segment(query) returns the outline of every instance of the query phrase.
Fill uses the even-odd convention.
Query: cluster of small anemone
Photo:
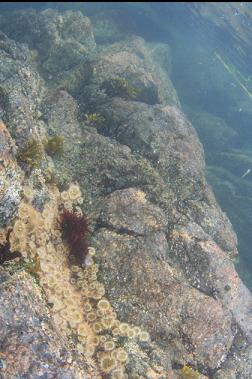
[[[12,251],[20,251],[24,259],[36,259],[40,283],[46,294],[54,320],[60,330],[70,336],[74,333],[78,339],[77,348],[80,353],[85,355],[86,359],[95,359],[102,373],[106,374],[108,378],[119,379],[128,378],[125,369],[129,358],[126,350],[118,343],[122,338],[135,339],[142,342],[147,342],[150,338],[149,334],[140,328],[118,320],[116,313],[105,295],[104,285],[98,281],[97,276],[99,269],[95,261],[96,250],[89,246],[85,267],[77,265],[71,265],[68,258],[69,248],[62,238],[58,220],[59,214],[59,209],[65,209],[82,214],[80,206],[83,200],[79,186],[75,184],[71,184],[68,190],[60,193],[56,186],[48,186],[48,200],[41,213],[31,205],[35,190],[29,186],[24,187],[24,199],[19,206],[18,215],[9,238]],[[4,242],[5,234],[0,232],[0,239]]]

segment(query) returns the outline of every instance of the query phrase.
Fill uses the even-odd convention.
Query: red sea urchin
[[[64,210],[60,217],[59,221],[62,234],[63,238],[66,240],[69,245],[70,249],[70,258],[74,259],[75,263],[79,264],[83,264],[86,256],[88,252],[88,245],[86,239],[87,234],[89,230],[88,229],[88,223],[87,219],[85,215],[80,216],[74,213],[67,210]]]

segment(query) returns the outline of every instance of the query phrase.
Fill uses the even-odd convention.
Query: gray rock
[[[8,129],[15,140],[18,146],[24,146],[28,138],[38,137],[39,133],[38,121],[38,109],[43,92],[42,81],[38,73],[34,68],[32,55],[26,45],[17,44],[2,33],[0,33],[0,116],[8,126]]]
[[[10,223],[15,214],[21,199],[20,193],[22,189],[23,173],[18,166],[16,162],[14,154],[15,150],[15,143],[11,137],[5,126],[0,119],[0,228],[5,226]]]
[[[68,342],[59,332],[51,321],[50,314],[41,293],[40,289],[29,275],[24,272],[21,272],[8,277],[4,282],[0,284],[0,338],[1,360],[1,378],[9,379],[20,378],[35,379],[42,378],[74,379],[81,378],[90,379],[95,377],[95,372],[93,377],[87,368],[86,371],[81,363],[73,360],[72,355],[73,351]]]
[[[161,210],[146,201],[139,190],[130,189],[121,191],[115,191],[107,200],[106,211],[103,215],[104,221],[97,237],[97,243],[99,250],[99,262],[101,266],[104,280],[109,291],[109,297],[122,319],[146,328],[151,334],[151,338],[164,349],[168,357],[181,363],[185,355],[189,361],[189,351],[195,351],[195,358],[194,364],[202,364],[210,368],[218,367],[225,358],[234,338],[231,329],[231,314],[223,309],[221,303],[208,296],[204,295],[184,282],[180,272],[172,267],[167,261],[166,255],[168,248],[166,237],[164,232],[165,226]],[[210,307],[212,312],[207,312]],[[118,222],[113,221],[118,218]]]
[[[108,103],[96,109],[106,117],[106,124],[103,131],[106,135],[114,136],[119,142],[129,146],[135,153],[140,152],[142,156],[148,159],[170,189],[175,193],[173,201],[177,204],[178,211],[201,225],[223,249],[236,253],[236,238],[227,217],[222,213],[206,183],[203,173],[204,165],[204,155],[201,145],[193,128],[181,111],[174,107],[157,105],[152,107],[138,102],[126,102],[117,98]]]
[[[161,65],[159,65],[155,59],[154,47],[150,45],[150,48],[141,37],[131,37],[130,38],[102,48],[97,61],[94,65],[96,72],[95,82],[99,85],[108,80],[118,77],[126,78],[132,87],[136,88],[137,92],[136,100],[142,101],[151,104],[161,103],[179,106],[179,101],[172,83],[166,74]]]
[[[38,50],[39,54],[43,57],[43,67],[49,74],[56,75],[59,71],[68,69],[81,62],[84,56],[95,48],[95,43],[93,33],[91,26],[90,20],[80,12],[66,11],[61,13],[54,9],[47,9],[41,12],[33,10],[18,11],[12,13],[6,24],[5,19],[0,20],[1,28],[11,37],[18,41],[27,43],[30,48]]]

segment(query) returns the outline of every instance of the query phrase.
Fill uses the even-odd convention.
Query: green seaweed
[[[22,149],[19,150],[17,157],[18,160],[25,163],[29,165],[30,167],[35,168],[39,166],[42,160],[43,156],[43,150],[41,144],[40,144],[34,139],[30,139],[32,140],[29,140],[26,147]]]
[[[105,90],[106,94],[110,96],[117,96],[122,98],[126,100],[133,100],[137,97],[138,93],[138,89],[130,85],[128,81],[124,78],[120,77],[116,77],[104,81],[102,84],[101,89]]]
[[[54,155],[59,154],[63,152],[63,137],[58,135],[55,135],[44,142],[44,146],[46,151],[49,155]]]
[[[182,369],[181,367],[180,374],[180,378],[183,379],[199,379],[200,375],[198,371],[194,370],[189,366],[188,365],[184,365]]]
[[[90,114],[85,114],[85,122],[90,126],[98,127],[102,125],[105,121],[105,118],[99,113],[88,113]]]

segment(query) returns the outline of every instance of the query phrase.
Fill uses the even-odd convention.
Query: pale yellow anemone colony
[[[14,223],[10,237],[11,251],[21,251],[24,258],[28,261],[32,260],[36,262],[35,268],[40,279],[40,284],[43,288],[51,307],[52,316],[58,328],[69,336],[75,335],[78,340],[77,348],[80,353],[85,355],[86,360],[96,361],[102,372],[109,373],[111,378],[128,378],[125,370],[128,360],[128,354],[124,348],[118,346],[118,338],[123,337],[145,341],[149,341],[149,334],[137,327],[118,321],[116,313],[105,296],[105,289],[103,284],[97,280],[98,266],[95,262],[95,249],[90,246],[88,256],[88,266],[84,268],[69,264],[68,255],[68,248],[62,239],[58,223],[59,209],[63,208],[82,214],[80,206],[83,200],[79,186],[75,184],[71,184],[68,190],[60,193],[56,186],[48,186],[48,192],[49,198],[41,213],[32,206],[32,201],[35,191],[28,186],[24,187],[24,199],[20,205],[17,218]],[[0,243],[5,240],[5,232],[0,229]]]

